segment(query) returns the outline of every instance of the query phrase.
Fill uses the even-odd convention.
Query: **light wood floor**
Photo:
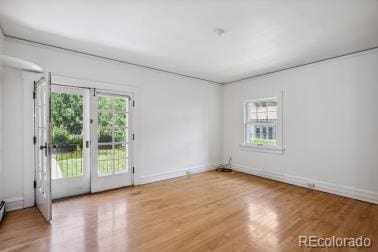
[[[0,227],[0,250],[37,251],[177,251],[298,251],[298,235],[315,235],[325,237],[334,235],[340,237],[370,237],[374,243],[370,251],[378,251],[378,206],[342,197],[315,191],[236,172],[228,173],[207,172],[199,174],[163,181],[138,187],[121,189],[98,194],[79,197],[53,203],[53,220],[50,225],[45,223],[36,208],[31,208],[9,213]]]

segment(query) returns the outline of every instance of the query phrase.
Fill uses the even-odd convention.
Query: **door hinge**
[[[88,147],[89,149],[89,141],[87,140],[85,144],[87,149]]]
[[[36,99],[36,91],[33,91],[33,99]]]
[[[133,165],[132,170],[133,175],[135,172],[135,167]]]
[[[132,105],[134,108],[135,106],[135,100],[133,100]]]
[[[33,182],[33,187],[36,188],[36,184],[37,184],[35,179]]]
[[[132,134],[132,140],[135,140],[135,134]]]
[[[90,124],[93,124],[93,119],[90,119]]]
[[[36,144],[37,140],[36,136],[33,136],[33,144]]]

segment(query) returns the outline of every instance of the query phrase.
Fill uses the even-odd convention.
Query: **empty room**
[[[218,0],[95,1],[0,0],[0,251],[227,251],[259,252],[267,251],[378,251],[378,0],[244,0],[228,1]]]

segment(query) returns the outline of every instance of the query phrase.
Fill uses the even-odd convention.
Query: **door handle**
[[[40,145],[40,150],[46,149],[45,150],[45,155],[47,158],[48,154],[48,145],[46,141],[45,144],[46,145]]]

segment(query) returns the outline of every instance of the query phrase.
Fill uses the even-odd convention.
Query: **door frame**
[[[139,123],[140,119],[138,112],[140,108],[136,103],[136,101],[140,101],[140,88],[135,86],[120,83],[96,81],[69,77],[57,74],[52,74],[52,84],[58,85],[75,87],[80,88],[92,89],[91,92],[92,92],[96,89],[105,92],[117,94],[125,94],[131,97],[131,104],[133,104],[132,113],[130,116],[130,120],[132,123],[130,130],[130,135],[134,134],[134,140],[130,141],[131,149],[129,153],[129,157],[132,161],[132,164],[130,168],[134,167],[134,172],[131,176],[132,185],[140,185],[140,177],[139,160],[137,155],[139,146],[138,136]],[[91,166],[91,177],[92,175],[92,168]],[[92,150],[92,143],[90,143],[91,148]],[[90,96],[94,94],[90,93]]]
[[[52,199],[56,199],[78,195],[88,193],[90,192],[90,187],[91,182],[90,173],[90,153],[91,155],[90,146],[87,149],[85,146],[86,141],[90,141],[90,113],[89,115],[90,107],[90,90],[86,88],[73,87],[69,86],[64,86],[52,83],[51,90],[52,93],[56,92],[61,93],[81,95],[83,96],[83,147],[83,176],[76,176],[65,178],[52,179],[52,191]],[[53,189],[59,187],[65,188],[62,190]],[[75,190],[69,190],[71,186]],[[71,183],[69,186],[66,184]]]
[[[34,146],[33,142],[34,134],[34,119],[33,115],[34,111],[33,88],[33,82],[43,75],[39,73],[34,73],[26,71],[22,71],[22,105],[23,109],[22,113],[23,129],[23,149],[24,185],[23,198],[20,198],[20,204],[18,204],[18,208],[23,208],[35,206],[35,198],[34,181],[35,177],[34,170]],[[133,152],[132,154],[134,170],[133,183],[135,185],[139,185],[141,180],[140,165],[139,152],[139,136],[140,128],[141,90],[140,88],[126,83],[116,82],[105,82],[80,78],[76,77],[71,77],[59,74],[52,73],[52,83],[77,87],[92,88],[104,89],[106,90],[113,91],[130,92],[134,94],[134,100],[136,104],[134,108],[133,122],[135,138],[133,142]]]
[[[33,82],[42,76],[41,74],[24,71],[22,72],[23,96],[23,134],[24,152],[23,156],[24,164],[24,190],[22,202],[19,208],[31,207],[35,205],[35,198],[34,181],[35,177],[34,154],[34,146],[33,142],[34,134],[34,119],[33,115],[34,111],[33,88]],[[139,114],[141,99],[141,88],[123,83],[107,82],[70,77],[63,75],[52,73],[51,80],[52,84],[57,84],[91,89],[92,88],[107,90],[114,92],[118,92],[133,93],[135,103],[133,117],[133,121],[135,140],[132,142],[133,146],[133,151],[132,156],[134,169],[133,180],[133,185],[139,185],[141,180],[140,178],[139,159],[137,154],[139,149],[140,112]]]

